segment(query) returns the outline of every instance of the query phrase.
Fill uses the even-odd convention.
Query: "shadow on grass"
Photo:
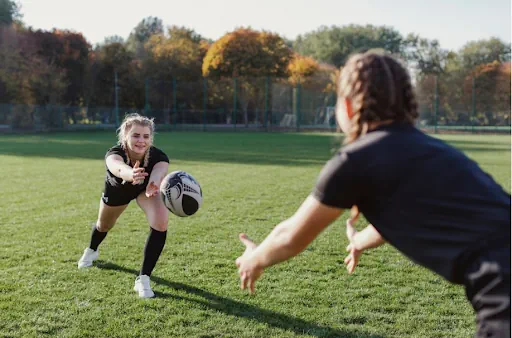
[[[229,132],[164,132],[155,136],[155,145],[166,153],[172,161],[178,161],[232,163],[263,165],[310,165],[321,166],[330,158],[334,150],[339,149],[341,142],[338,135],[327,134],[323,135],[313,134]],[[30,135],[0,135],[0,155],[10,155],[24,157],[37,157],[71,159],[84,159],[103,160],[107,150],[117,142],[115,132],[77,132],[75,133],[61,133]]]
[[[199,288],[182,283],[169,281],[165,279],[152,276],[151,279],[153,283],[160,284],[175,290],[180,290],[192,295],[201,297],[201,300],[172,294],[172,293],[155,292],[156,296],[160,298],[168,298],[196,303],[198,305],[204,308],[211,309],[222,312],[228,315],[245,318],[270,325],[274,327],[294,332],[297,334],[305,334],[317,337],[378,338],[383,338],[379,335],[372,335],[358,331],[354,331],[342,330],[324,326],[292,316],[264,309],[238,301],[223,297]],[[127,268],[108,262],[98,260],[95,265],[101,269],[120,271],[131,274],[136,275],[140,272],[135,270]],[[360,321],[352,324],[361,324]]]

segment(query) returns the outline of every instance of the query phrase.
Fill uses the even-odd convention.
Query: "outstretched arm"
[[[139,168],[140,162],[138,161],[136,162],[133,168],[126,164],[124,162],[122,157],[118,155],[111,155],[106,158],[106,163],[107,167],[112,174],[122,179],[126,182],[132,182],[132,184],[137,184],[144,180],[148,174],[144,172],[144,168]]]
[[[158,195],[159,188],[161,183],[168,171],[169,163],[165,162],[158,162],[154,166],[150,176],[149,182],[146,189],[146,194],[147,198]]]
[[[249,287],[250,291],[254,293],[254,284],[266,267],[279,263],[297,255],[302,251],[331,223],[341,214],[343,210],[327,206],[316,200],[313,196],[309,196],[299,208],[293,216],[277,225],[258,247],[248,239],[245,234],[241,234],[240,238],[247,248],[243,255],[236,260],[236,264],[239,269],[239,273],[241,278],[242,289]]]
[[[357,219],[357,215],[347,220],[346,234],[350,242],[346,249],[349,254],[344,261],[347,266],[348,273],[352,273],[359,262],[359,258],[363,251],[368,249],[377,247],[385,243],[384,239],[371,223],[366,228],[359,232],[353,227],[353,222]]]

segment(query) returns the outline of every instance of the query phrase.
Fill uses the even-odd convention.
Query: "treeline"
[[[116,99],[122,109],[155,110],[159,122],[169,122],[171,109],[191,110],[233,109],[234,104],[244,113],[245,121],[250,110],[277,109],[279,93],[269,88],[269,84],[278,88],[297,88],[332,96],[339,69],[351,53],[369,49],[384,50],[400,57],[413,69],[423,111],[436,111],[436,119],[445,119],[455,124],[460,117],[459,110],[475,110],[474,119],[478,119],[477,113],[491,112],[491,119],[503,119],[504,113],[510,115],[510,45],[496,38],[468,43],[459,51],[443,50],[438,42],[425,39],[415,35],[403,36],[393,28],[357,25],[324,27],[297,37],[296,41],[287,41],[275,33],[239,28],[213,41],[186,27],[165,27],[161,19],[154,17],[145,18],[134,28],[127,39],[117,36],[106,37],[103,43],[92,46],[80,32],[61,30],[44,31],[32,29],[23,22],[19,7],[12,0],[0,0],[0,104],[70,107],[61,112],[64,121],[57,124],[83,123],[97,107],[113,107]],[[20,108],[9,111],[12,126],[29,127],[34,124],[34,114],[29,110]],[[270,102],[270,107],[263,107],[264,102]],[[47,124],[51,124],[51,116],[47,116]]]

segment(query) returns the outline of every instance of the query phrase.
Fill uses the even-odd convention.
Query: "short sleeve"
[[[363,185],[360,181],[360,176],[354,164],[346,153],[341,151],[328,161],[320,173],[314,188],[311,194],[320,202],[328,206],[346,209],[358,204],[362,193]]]
[[[169,163],[169,159],[167,155],[161,150],[155,147],[153,148],[153,152],[150,157],[150,161],[154,163],[152,164],[155,164],[159,162],[165,162]]]
[[[118,155],[122,157],[125,162],[126,162],[126,156],[125,152],[121,146],[117,145],[108,150],[105,156],[105,160],[108,156],[113,155]]]

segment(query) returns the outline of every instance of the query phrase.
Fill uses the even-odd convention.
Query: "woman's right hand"
[[[132,167],[131,181],[133,185],[142,184],[144,181],[146,176],[148,176],[148,173],[144,172],[144,167],[140,168],[139,165],[140,165],[140,161],[136,161],[136,162],[133,168]]]

